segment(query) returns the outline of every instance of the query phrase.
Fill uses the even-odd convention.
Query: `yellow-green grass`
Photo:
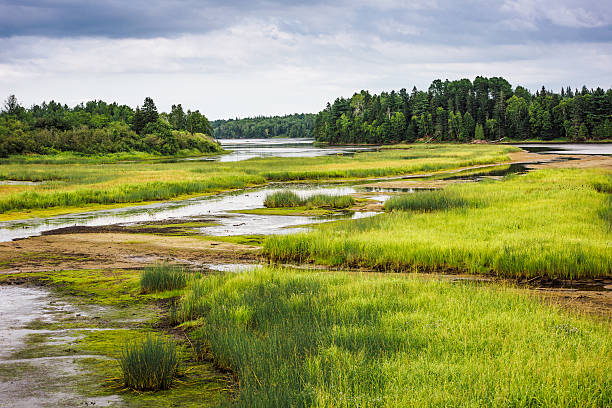
[[[344,209],[352,206],[355,202],[354,198],[349,195],[343,195],[339,196],[335,195],[318,194],[305,198],[301,197],[295,192],[289,190],[285,190],[266,195],[264,202],[264,206],[268,208],[306,207],[307,209],[318,208],[327,208]]]
[[[531,277],[574,278],[612,276],[612,237],[607,216],[610,206],[609,195],[596,190],[593,186],[607,181],[610,174],[603,170],[569,169],[550,169],[537,171],[521,176],[510,176],[501,181],[455,184],[446,188],[446,193],[478,205],[430,212],[397,211],[367,219],[340,222],[329,225],[317,226],[314,232],[269,237],[265,242],[263,252],[274,261],[313,262],[354,267],[365,267],[388,271],[452,271],[472,273],[490,273],[506,277]]]
[[[45,182],[37,185],[0,186],[0,212],[5,220],[39,215],[36,210],[54,209],[60,212],[67,208],[79,211],[94,205],[106,205],[138,203],[159,200],[176,199],[191,195],[210,193],[280,181],[348,179],[389,176],[446,170],[470,166],[506,162],[510,160],[506,153],[517,149],[507,146],[440,145],[416,145],[408,149],[358,153],[353,156],[336,156],[301,158],[260,158],[231,163],[199,161],[188,161],[169,163],[147,161],[103,163],[17,163],[5,162],[0,164],[0,179]]]
[[[384,210],[389,211],[401,210],[408,211],[432,211],[466,207],[471,204],[466,199],[450,191],[438,190],[436,191],[422,191],[415,194],[408,194],[392,197],[384,203]]]
[[[158,264],[145,267],[141,275],[140,280],[141,290],[145,293],[158,292],[162,292],[170,290],[176,290],[185,287],[193,275],[180,266],[165,264]]]
[[[238,407],[533,407],[603,407],[612,405],[612,332],[608,323],[562,312],[556,306],[545,304],[523,290],[505,286],[460,283],[409,276],[302,272],[284,269],[266,268],[245,273],[208,276],[193,284],[183,297],[182,305],[174,314],[175,319],[192,328],[192,343],[204,345],[218,366],[231,370],[237,377],[240,385],[234,405]]]

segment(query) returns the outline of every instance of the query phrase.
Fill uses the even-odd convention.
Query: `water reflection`
[[[275,233],[284,227],[323,221],[313,217],[271,216],[239,214],[230,211],[261,208],[266,195],[288,187],[272,186],[267,188],[251,189],[239,192],[193,198],[186,200],[161,202],[147,205],[89,212],[52,217],[0,222],[0,241],[6,241],[38,235],[46,231],[73,226],[100,226],[118,224],[124,225],[138,223],[177,219],[205,217],[220,224],[219,226],[202,228],[202,233],[208,235],[230,235]],[[289,189],[305,197],[319,193],[342,195],[354,193],[355,189],[351,187],[300,185],[292,185]],[[350,215],[356,217],[362,215]]]
[[[279,138],[275,139],[220,139],[219,142],[225,149],[232,150],[232,153],[212,158],[202,158],[205,160],[213,160],[223,162],[229,162],[240,161],[258,157],[314,157],[340,154],[347,155],[353,154],[358,151],[371,151],[376,149],[371,147],[317,147],[313,145],[314,139],[298,138],[294,139],[284,138]]]
[[[548,154],[565,154],[572,155],[570,154],[589,155],[612,155],[612,143],[590,144],[538,144],[535,143],[531,144],[519,144],[513,145],[533,153]]]

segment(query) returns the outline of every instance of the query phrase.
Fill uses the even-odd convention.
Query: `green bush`
[[[158,337],[148,336],[145,340],[139,343],[137,342],[127,343],[119,359],[119,363],[123,373],[123,380],[125,387],[136,390],[143,391],[153,391],[169,389],[172,385],[174,379],[177,374],[179,366],[179,361],[175,343]]]

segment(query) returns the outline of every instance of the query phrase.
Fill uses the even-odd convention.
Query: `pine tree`
[[[146,97],[141,110],[144,116],[145,123],[149,123],[156,122],[158,118],[158,112],[154,102],[151,97]]]
[[[485,137],[484,132],[483,126],[480,124],[476,124],[474,138],[477,140],[484,140]]]
[[[588,139],[589,135],[587,125],[586,127],[585,123],[582,123],[580,126],[578,133],[578,140],[581,141]]]

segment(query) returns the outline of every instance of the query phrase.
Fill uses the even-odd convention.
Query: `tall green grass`
[[[119,359],[119,363],[123,373],[123,380],[125,387],[136,390],[143,391],[153,391],[169,389],[172,385],[179,368],[179,359],[175,343],[158,337],[148,336],[144,341],[127,343]]]
[[[314,195],[306,198],[303,198],[294,192],[286,190],[288,191],[280,191],[267,195],[264,201],[264,206],[269,208],[292,207],[297,207],[304,206],[308,208],[317,208],[326,207],[339,209],[348,208],[354,205],[355,201],[352,196],[346,195],[340,196],[321,194]]]
[[[182,321],[194,320],[199,329],[192,333],[195,342],[206,344],[217,365],[236,373],[239,384],[234,407],[430,407],[603,407],[612,405],[612,334],[608,324],[565,314],[516,289],[418,278],[361,274],[300,272],[268,268],[236,275],[209,276],[196,283],[185,297],[194,308],[186,306]]]
[[[304,204],[304,199],[294,192],[292,191],[286,190],[284,191],[280,191],[267,195],[264,201],[264,206],[269,208],[292,207],[296,207],[300,206]]]
[[[393,212],[365,220],[348,221],[318,226],[313,232],[269,237],[264,243],[264,254],[274,261],[315,262],[340,266],[375,268],[382,271],[458,272],[494,274],[506,277],[523,277],[580,278],[612,276],[611,232],[607,216],[608,195],[594,190],[592,181],[606,176],[602,170],[551,169],[533,172],[523,176],[511,176],[502,181],[457,184],[447,187],[447,192],[470,202],[485,203],[481,205],[450,209],[440,212]]]
[[[199,193],[204,193],[226,189],[241,188],[251,185],[263,183],[263,179],[253,176],[218,176],[203,180],[193,180],[169,182],[150,182],[139,184],[128,184],[106,189],[82,189],[74,191],[44,192],[24,192],[10,195],[0,199],[0,213],[11,210],[32,209],[41,209],[53,207],[77,207],[92,204],[103,204],[126,203],[161,200],[175,198],[183,195]]]
[[[452,192],[441,190],[435,191],[424,191],[392,197],[385,202],[384,207],[386,211],[402,210],[403,211],[432,211],[466,207],[470,204],[466,199]]]
[[[73,157],[69,155],[60,155],[56,161],[42,162],[38,158],[20,157],[1,161],[0,179],[39,181],[47,181],[37,186],[0,187],[0,213],[16,210],[43,209],[54,207],[80,207],[95,204],[136,203],[146,201],[173,199],[183,195],[215,192],[278,181],[309,180],[317,181],[330,179],[380,177],[444,170],[468,166],[505,162],[509,160],[507,153],[518,149],[506,146],[442,145],[429,146],[416,145],[407,150],[388,149],[378,152],[366,152],[348,156],[311,157],[307,158],[261,158],[232,163],[189,161],[170,163],[149,160],[149,157],[134,157],[134,162],[118,161],[124,157]]]
[[[182,267],[180,266],[165,264],[159,264],[151,266],[145,268],[142,273],[140,279],[141,291],[145,293],[159,292],[169,290],[174,290],[183,288],[186,286],[192,275]]]
[[[607,199],[598,211],[598,213],[599,217],[607,223],[609,229],[612,230],[612,194],[609,194]]]

